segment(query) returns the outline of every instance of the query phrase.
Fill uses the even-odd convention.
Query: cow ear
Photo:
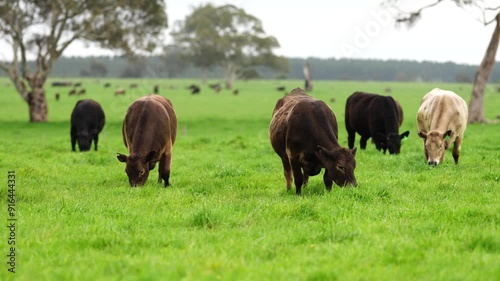
[[[444,138],[448,140],[449,140],[450,137],[451,139],[452,132],[453,131],[449,130],[444,134]]]
[[[418,131],[418,136],[421,138],[426,139],[427,138],[427,134],[424,133],[420,131]]]
[[[117,153],[117,157],[118,161],[122,162],[126,162],[127,158],[127,156],[119,153]]]
[[[317,153],[320,159],[321,158],[325,158],[327,155],[327,149],[323,147],[318,145],[317,148]]]
[[[354,148],[350,150],[351,154],[354,156],[356,156],[357,148],[358,147],[354,147]]]
[[[404,133],[400,135],[400,139],[402,140],[408,138],[409,134],[409,131],[408,131],[404,132]]]
[[[157,151],[153,150],[154,151],[150,151],[147,155],[145,159],[147,163],[148,162],[149,162],[156,158],[157,154]]]

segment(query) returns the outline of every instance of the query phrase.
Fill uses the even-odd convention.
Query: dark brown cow
[[[333,182],[340,186],[351,185],[357,186],[354,171],[356,164],[355,158],[356,148],[350,150],[340,146],[338,142],[338,128],[336,118],[333,112],[323,101],[317,100],[304,93],[302,89],[296,88],[289,94],[278,100],[274,109],[270,127],[270,138],[273,149],[281,157],[288,190],[291,188],[292,172],[296,189],[296,194],[301,195],[302,184],[307,184],[309,176],[318,175],[323,167],[325,169],[323,180],[327,190],[331,190]]]
[[[353,149],[354,145],[356,132],[361,135],[360,145],[361,149],[366,149],[367,140],[371,137],[375,145],[377,150],[383,150],[384,154],[388,149],[390,154],[400,154],[401,140],[409,135],[409,130],[399,135],[399,129],[404,118],[402,109],[398,102],[391,97],[374,94],[359,92],[355,92],[347,99],[345,113],[345,124],[348,135],[348,146]]]
[[[76,104],[71,115],[71,129],[70,131],[72,150],[75,151],[75,146],[78,141],[79,151],[86,151],[90,150],[92,141],[94,141],[94,150],[97,151],[98,141],[98,136],[105,124],[105,114],[100,104],[93,100],[88,99],[86,100],[79,100]]]
[[[191,90],[191,94],[193,95],[201,93],[200,92],[200,87],[197,85],[193,84],[191,85],[187,88]]]
[[[126,171],[131,186],[142,186],[146,182],[150,170],[154,169],[157,162],[160,162],[158,171],[159,175],[158,182],[161,183],[163,178],[165,187],[169,185],[169,179],[171,167],[172,149],[175,142],[177,131],[177,119],[171,101],[162,96],[156,95],[149,95],[141,98],[132,103],[127,112],[123,124],[122,129],[123,141],[129,152],[129,156],[118,154],[118,161],[126,163]]]

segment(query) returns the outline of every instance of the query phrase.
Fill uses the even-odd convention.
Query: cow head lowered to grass
[[[459,96],[453,92],[435,88],[423,97],[421,104],[417,113],[417,119],[418,135],[423,139],[425,155],[428,165],[436,166],[443,161],[445,152],[452,142],[454,145],[452,153],[455,163],[458,164],[461,146],[468,119],[468,110],[466,102]]]
[[[282,161],[287,186],[290,190],[293,175],[297,195],[301,194],[302,185],[307,184],[309,176],[318,175],[323,167],[325,170],[323,180],[327,190],[331,190],[333,182],[340,186],[352,185],[358,186],[354,175],[356,149],[348,149],[340,146],[337,139],[338,133],[336,118],[333,112],[323,101],[317,100],[306,94],[301,88],[296,88],[289,94],[277,101],[270,125],[270,137],[271,145]]]
[[[130,155],[117,154],[117,159],[121,162],[126,163],[126,172],[131,186],[141,186],[145,184],[149,175],[149,171],[153,169],[159,161],[159,174],[158,183],[164,182],[165,187],[169,185],[169,180],[172,156],[172,149],[175,142],[177,130],[177,119],[171,102],[167,98],[157,95],[149,95],[138,99],[132,103],[127,112],[122,127],[122,134],[125,146],[128,148]]]

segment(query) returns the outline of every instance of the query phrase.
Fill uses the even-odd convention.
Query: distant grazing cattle
[[[468,119],[468,110],[466,102],[459,96],[453,92],[435,88],[424,96],[417,114],[417,121],[418,135],[423,139],[425,156],[429,165],[436,166],[443,161],[445,152],[452,142],[454,144],[452,154],[456,165],[458,163],[461,146]]]
[[[78,146],[80,151],[86,151],[90,150],[92,141],[94,141],[94,150],[97,150],[98,142],[98,136],[105,124],[105,114],[100,104],[93,100],[88,99],[86,100],[79,100],[76,104],[71,115],[71,130],[70,130],[72,150],[75,151],[75,145],[78,141]]]
[[[86,91],[84,88],[82,88],[78,91],[78,95],[85,95]]]
[[[386,87],[384,90],[385,93],[390,94],[392,91],[393,90],[389,87]]]
[[[131,186],[142,186],[147,180],[150,170],[154,169],[157,162],[160,162],[159,167],[159,175],[158,182],[161,183],[163,178],[165,187],[169,185],[169,178],[171,169],[172,149],[176,138],[177,130],[177,119],[171,101],[162,96],[156,95],[148,95],[137,100],[129,107],[124,120],[122,128],[123,141],[129,152],[129,156],[121,154],[117,155],[118,161],[126,163],[126,172]]]
[[[76,93],[76,89],[73,89],[69,91],[68,94],[69,96],[76,95],[77,91]]]
[[[221,87],[220,83],[216,83],[214,84],[209,84],[209,87],[215,91],[217,93],[219,93],[221,91]]]
[[[138,87],[138,84],[137,83],[133,83],[131,84],[130,85],[130,89],[133,89]]]
[[[78,82],[74,84],[74,87],[81,87],[81,82]]]
[[[367,140],[371,137],[373,142],[378,150],[383,150],[384,154],[388,149],[390,154],[400,154],[401,140],[409,135],[409,130],[399,135],[399,128],[404,120],[403,111],[398,102],[389,96],[384,96],[360,92],[355,92],[347,99],[345,111],[345,123],[348,135],[348,146],[353,149],[356,133],[361,135],[360,145],[361,149],[366,149]]]
[[[68,81],[55,81],[51,83],[52,87],[67,87],[72,85],[72,82]]]
[[[357,148],[347,149],[340,146],[338,142],[338,128],[335,114],[323,101],[317,100],[308,95],[300,88],[296,88],[289,94],[277,101],[270,125],[270,139],[273,149],[280,157],[283,165],[287,188],[290,189],[293,175],[296,190],[296,194],[301,195],[301,186],[307,184],[309,176],[314,176],[320,173],[321,169],[325,168],[323,180],[327,190],[331,190],[333,182],[340,186],[351,185],[357,186],[354,171],[356,164],[355,157]]]
[[[239,90],[238,89],[234,89],[233,91],[233,95],[238,95],[239,94]]]
[[[120,95],[125,95],[125,91],[126,92],[124,88],[117,88],[115,91],[115,96]]]
[[[108,82],[104,84],[105,89],[106,88],[111,87],[111,83]]]
[[[58,102],[60,98],[60,94],[58,91],[55,95],[56,102],[57,100]]]
[[[278,91],[284,92],[286,89],[286,87],[284,86],[279,86],[275,89]]]
[[[191,90],[191,94],[193,95],[198,94],[200,93],[200,89],[199,86],[198,86],[194,84],[191,85],[187,88]]]
[[[159,94],[159,85],[157,84],[155,84],[153,88],[154,95],[155,94]]]

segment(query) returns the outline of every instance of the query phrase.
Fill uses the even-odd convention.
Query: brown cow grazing
[[[85,95],[86,91],[84,88],[81,88],[78,92],[77,94],[80,95]]]
[[[76,95],[77,91],[76,93],[76,89],[71,89],[73,90],[70,90],[68,94],[69,96]]]
[[[58,91],[55,95],[56,102],[57,100],[58,102],[60,98],[60,94]]]
[[[289,94],[277,101],[270,125],[270,139],[273,149],[281,157],[288,191],[291,187],[292,172],[297,195],[301,194],[302,185],[307,184],[309,176],[318,175],[323,167],[325,170],[323,180],[327,190],[331,190],[333,182],[340,186],[352,185],[357,186],[354,171],[356,164],[355,157],[357,148],[347,149],[340,146],[338,142],[338,128],[335,115],[332,111],[323,101],[317,100],[308,95],[301,88],[296,88]]]
[[[346,129],[348,133],[348,146],[353,149],[356,133],[361,134],[360,145],[361,149],[366,149],[367,139],[372,138],[377,150],[383,150],[384,154],[388,149],[390,154],[400,154],[401,140],[409,135],[409,130],[399,135],[399,129],[404,118],[402,109],[398,102],[389,96],[384,96],[360,92],[355,92],[346,100],[345,119]]]
[[[131,186],[142,186],[146,182],[150,170],[154,169],[157,162],[160,162],[159,167],[159,175],[158,182],[161,183],[163,178],[165,187],[169,185],[169,179],[171,167],[172,153],[172,149],[176,138],[177,130],[177,119],[171,101],[162,96],[156,95],[149,95],[141,98],[132,103],[127,112],[123,124],[122,129],[123,141],[130,154],[129,156],[121,154],[117,155],[118,161],[126,163],[126,171]]]
[[[220,83],[217,83],[213,84],[209,84],[209,87],[215,91],[216,94],[217,92],[217,94],[221,91],[221,87]]]
[[[86,151],[90,150],[92,141],[94,141],[94,150],[97,151],[98,137],[104,126],[105,122],[105,114],[100,104],[93,100],[88,99],[86,100],[79,100],[76,104],[71,115],[71,129],[70,131],[72,150],[75,151],[75,146],[78,141],[79,151]]]
[[[130,89],[133,89],[138,88],[138,84],[137,83],[133,83],[131,84],[130,85]]]
[[[443,161],[445,152],[451,143],[454,143],[452,154],[456,165],[458,163],[461,145],[466,127],[468,118],[468,109],[465,101],[459,96],[453,92],[435,88],[424,96],[417,114],[417,121],[418,135],[424,140],[424,150],[427,161],[429,165],[436,166]],[[449,136],[449,140],[445,139]]]
[[[159,94],[159,85],[157,84],[156,83],[153,87],[153,93],[155,94]]]

